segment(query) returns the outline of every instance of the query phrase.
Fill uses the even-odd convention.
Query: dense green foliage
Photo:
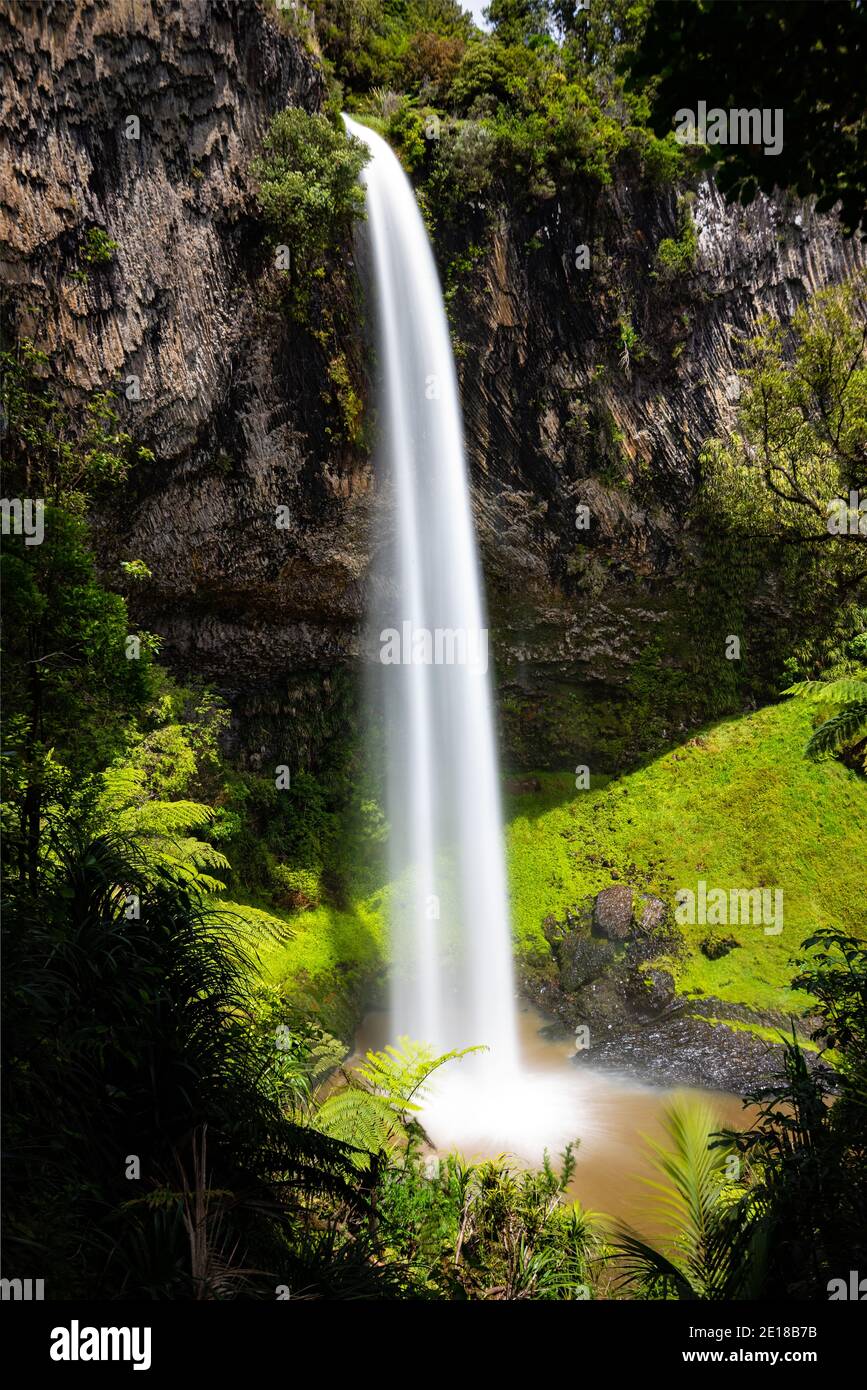
[[[736,431],[726,441],[708,446],[706,464],[719,506],[764,540],[783,532],[789,544],[812,542],[847,554],[835,557],[844,575],[863,572],[857,558],[861,529],[832,529],[829,524],[836,498],[848,503],[850,492],[860,492],[867,478],[867,299],[863,275],[843,286],[822,290],[796,309],[790,324],[764,319],[759,333],[742,344],[742,386]]]
[[[328,386],[321,398],[332,405],[330,422],[325,427],[326,436],[360,448],[365,442],[363,338],[356,328],[362,308],[359,287],[350,271],[349,242],[354,224],[364,216],[364,194],[358,178],[369,156],[364,144],[347,133],[337,109],[318,114],[292,107],[279,112],[271,121],[263,141],[261,154],[252,161],[250,172],[257,185],[263,221],[268,230],[267,247],[277,274],[277,296],[292,321],[307,337],[300,349],[318,365],[320,377]]]
[[[548,200],[583,177],[607,184],[619,159],[629,160],[652,178],[671,179],[686,163],[672,136],[659,141],[649,127],[647,98],[627,92],[614,64],[640,31],[644,6],[617,4],[589,30],[561,23],[559,44],[548,27],[556,17],[547,0],[516,4],[493,0],[491,33],[478,30],[454,0],[370,0],[347,16],[340,0],[324,0],[315,7],[320,44],[331,76],[345,89],[342,100],[388,136],[417,178],[432,215],[444,220],[471,214],[466,195],[497,194],[515,199]]]
[[[26,341],[3,355],[4,483],[8,492],[43,502],[44,538],[32,545],[24,534],[3,536],[2,565],[4,601],[3,706],[4,829],[7,859],[36,888],[45,803],[82,797],[91,778],[123,743],[125,721],[143,698],[153,641],[145,634],[134,634],[131,650],[124,602],[99,584],[83,513],[90,500],[105,486],[123,479],[132,463],[149,461],[151,453],[134,447],[130,436],[121,430],[110,392],[90,398],[77,422],[45,383],[46,359]]]
[[[656,258],[660,274],[667,278],[687,274],[694,270],[698,252],[698,238],[689,200],[695,197],[691,194],[680,200],[678,210],[678,236],[674,238],[663,238],[657,248]]]
[[[605,1245],[599,1221],[568,1198],[567,1189],[573,1170],[572,1151],[567,1149],[559,1173],[546,1158],[541,1171],[520,1170],[501,1158],[470,1165],[452,1155],[430,1167],[412,1155],[402,1167],[391,1166],[385,1174],[379,1204],[386,1255],[406,1271],[407,1293],[416,1298],[555,1301],[593,1298]]]
[[[857,0],[822,5],[728,0],[614,0],[580,9],[562,0],[490,0],[490,33],[477,29],[455,0],[313,0],[318,41],[331,73],[360,108],[389,121],[388,105],[400,100],[407,112],[389,130],[413,169],[422,162],[418,136],[426,117],[435,112],[443,122],[441,145],[424,156],[425,175],[437,167],[433,186],[456,192],[449,149],[465,119],[480,123],[493,137],[483,165],[535,198],[552,196],[578,174],[607,181],[616,162],[630,150],[650,173],[671,180],[691,162],[713,166],[721,189],[749,201],[757,188],[791,187],[803,195],[818,194],[820,208],[840,201],[847,225],[854,228],[864,213],[865,125],[858,94],[864,62],[865,12]],[[782,109],[785,123],[782,150],[772,158],[754,144],[715,146],[687,152],[673,142],[672,129],[677,111],[694,108],[699,98],[709,107]]]
[[[275,1277],[315,1278],[305,1254],[303,1205],[311,1193],[352,1202],[351,1166],[344,1151],[311,1130],[291,1125],[262,1081],[264,1058],[249,1023],[251,1004],[238,939],[229,922],[211,916],[194,890],[148,865],[131,845],[109,838],[79,840],[71,826],[52,834],[52,853],[43,870],[39,893],[15,892],[7,903],[4,924],[7,1125],[4,1196],[7,1267],[31,1268],[37,1251],[51,1297],[228,1297],[255,1287],[272,1297]]]
[[[762,319],[757,333],[741,343],[740,393],[735,427],[727,436],[707,441],[700,457],[702,482],[695,508],[695,524],[705,541],[696,617],[718,653],[713,674],[733,686],[754,672],[753,649],[760,647],[766,670],[778,672],[779,685],[818,676],[822,670],[840,676],[853,673],[853,644],[864,631],[867,584],[863,532],[867,519],[858,509],[867,476],[867,372],[864,279],[857,277],[845,285],[822,290],[796,309],[790,325]],[[738,634],[742,643],[741,662],[722,660],[726,634]],[[772,591],[786,621],[769,624],[760,617]]]
[[[135,445],[129,433],[121,429],[113,391],[99,391],[85,400],[82,413],[71,411],[50,388],[48,358],[26,338],[0,355],[2,374],[2,400],[5,425],[3,461],[6,487],[11,491],[19,487],[28,496],[39,496],[54,504],[62,502],[66,511],[82,514],[90,501],[104,486],[124,481],[133,465],[153,461],[152,451]]]
[[[836,0],[818,5],[806,0],[666,0],[648,7],[648,20],[635,54],[629,56],[635,86],[652,83],[654,125],[660,135],[670,130],[678,109],[694,109],[699,98],[710,108],[771,108],[784,112],[783,150],[771,158],[753,144],[735,144],[706,150],[720,188],[749,202],[757,189],[792,188],[802,196],[816,194],[822,210],[840,201],[845,224],[853,230],[864,217],[867,204],[867,129],[862,92],[867,53],[867,14],[860,0]]]
[[[339,121],[291,107],[274,116],[263,142],[263,154],[253,163],[252,172],[258,183],[260,204],[276,240],[288,245],[292,261],[307,271],[321,265],[327,251],[342,241],[355,220],[364,216],[364,195],[357,178],[368,156],[362,144],[344,130]]]
[[[319,41],[339,80],[352,89],[364,89],[379,85],[398,86],[408,74],[413,79],[455,59],[453,55],[462,51],[474,28],[472,21],[455,0],[313,0]]]

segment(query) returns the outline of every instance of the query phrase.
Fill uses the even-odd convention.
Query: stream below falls
[[[576,1165],[568,1194],[585,1208],[631,1224],[649,1237],[660,1229],[648,1207],[647,1178],[659,1178],[646,1151],[645,1137],[665,1144],[664,1111],[677,1098],[700,1099],[710,1106],[721,1127],[748,1128],[751,1118],[738,1095],[689,1087],[673,1088],[593,1066],[589,1054],[576,1054],[573,1039],[561,1033],[530,1005],[522,1004],[517,1015],[521,1072],[488,1077],[477,1067],[488,1059],[468,1058],[450,1063],[431,1078],[431,1094],[418,1117],[430,1139],[430,1155],[456,1151],[469,1160],[508,1154],[518,1163],[539,1167],[546,1147],[554,1161],[569,1140],[577,1140]],[[357,1055],[394,1041],[388,1012],[370,1012],[362,1021],[356,1036]]]

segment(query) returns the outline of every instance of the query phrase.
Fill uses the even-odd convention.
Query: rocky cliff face
[[[270,117],[288,104],[317,110],[324,94],[320,69],[253,0],[42,0],[14,4],[0,22],[8,79],[4,82],[1,244],[9,326],[44,347],[71,400],[96,387],[115,387],[128,429],[156,452],[156,462],[131,478],[121,502],[100,519],[100,549],[108,577],[117,584],[120,559],[139,557],[151,567],[155,579],[130,597],[135,619],[164,638],[163,654],[173,666],[214,680],[228,693],[238,713],[239,749],[255,760],[276,727],[308,710],[311,689],[327,700],[331,666],[351,657],[362,604],[369,469],[338,437],[323,348],[280,312],[277,277],[264,247],[248,170]],[[90,268],[85,284],[74,277],[88,230],[101,227],[118,244],[110,264]],[[277,505],[289,507],[290,529],[275,527]]]
[[[235,749],[255,767],[293,751],[305,759],[344,708],[341,674],[358,666],[373,491],[371,462],[341,431],[326,345],[280,308],[279,286],[256,214],[249,169],[269,117],[287,103],[317,109],[324,93],[318,65],[252,0],[14,0],[0,20],[4,57],[1,235],[8,326],[44,347],[70,398],[97,387],[116,387],[129,431],[156,453],[99,521],[100,558],[114,583],[121,558],[146,560],[154,579],[130,596],[136,621],[161,634],[169,663],[213,680],[233,701]],[[682,531],[700,443],[730,417],[737,398],[736,339],[765,310],[786,316],[810,289],[849,274],[858,253],[833,222],[785,200],[729,210],[706,184],[694,203],[701,248],[695,273],[670,282],[651,279],[657,242],[676,233],[675,194],[648,189],[635,177],[600,193],[588,187],[531,215],[499,210],[484,235],[475,270],[453,302],[477,516],[488,582],[507,739],[515,761],[563,763],[575,756],[616,757],[598,713],[622,698],[655,633],[689,603],[689,548]],[[90,229],[101,228],[118,244],[111,260],[74,279]],[[590,531],[576,531],[576,506],[590,508]],[[575,247],[588,245],[590,269],[576,269]],[[336,317],[349,328],[354,306],[343,303]]]
[[[761,196],[749,208],[727,206],[711,183],[703,182],[689,199],[699,240],[695,270],[669,279],[658,273],[656,251],[662,239],[677,236],[678,200],[671,190],[654,190],[635,178],[598,193],[583,189],[533,215],[498,217],[463,304],[459,332],[467,341],[462,363],[462,388],[509,737],[518,755],[543,756],[562,766],[574,756],[604,764],[637,747],[650,730],[637,726],[624,747],[609,736],[630,721],[628,692],[638,668],[653,660],[657,639],[669,662],[678,651],[691,662],[702,659],[687,639],[688,612],[695,599],[694,544],[686,523],[702,442],[733,421],[739,394],[738,345],[765,313],[786,320],[811,291],[847,278],[864,260],[859,244],[841,237],[836,221],[782,195],[774,203]],[[582,505],[589,511],[589,528],[577,528]],[[578,269],[581,246],[587,247],[589,269]],[[618,712],[607,728],[605,710]]]

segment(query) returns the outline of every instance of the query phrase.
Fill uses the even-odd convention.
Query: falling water
[[[408,179],[386,141],[348,118],[347,128],[367,145],[372,156],[363,173],[378,340],[380,470],[391,506],[378,583],[372,584],[371,614],[387,740],[387,795],[393,878],[392,929],[395,961],[392,1012],[394,1031],[442,1048],[485,1043],[500,1065],[510,1068],[518,1064],[510,929],[483,595],[470,500],[458,386],[443,298],[424,224]]]
[[[382,504],[369,607],[370,630],[376,655],[375,708],[385,727],[392,891],[390,910],[394,959],[390,1030],[443,1050],[482,1043],[490,1050],[437,1071],[432,1093],[425,1097],[423,1121],[435,1146],[473,1152],[508,1150],[536,1162],[546,1148],[555,1153],[589,1125],[583,1080],[574,1068],[553,1076],[526,1059],[519,1048],[503,838],[482,584],[471,509],[458,387],[443,299],[431,249],[411,186],[387,143],[366,128],[346,118],[347,128],[367,145],[372,156],[363,173],[368,219],[363,244],[369,256],[378,342],[378,473]]]

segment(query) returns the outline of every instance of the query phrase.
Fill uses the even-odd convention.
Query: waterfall
[[[389,144],[362,125],[344,117],[348,130],[366,144],[372,156],[363,173],[368,223],[366,231],[377,333],[378,474],[386,515],[369,605],[379,704],[384,719],[387,754],[387,815],[390,827],[393,969],[392,1030],[442,1049],[484,1043],[503,1069],[518,1066],[512,955],[484,598],[472,515],[458,386],[443,297],[431,248],[412,188]]]

